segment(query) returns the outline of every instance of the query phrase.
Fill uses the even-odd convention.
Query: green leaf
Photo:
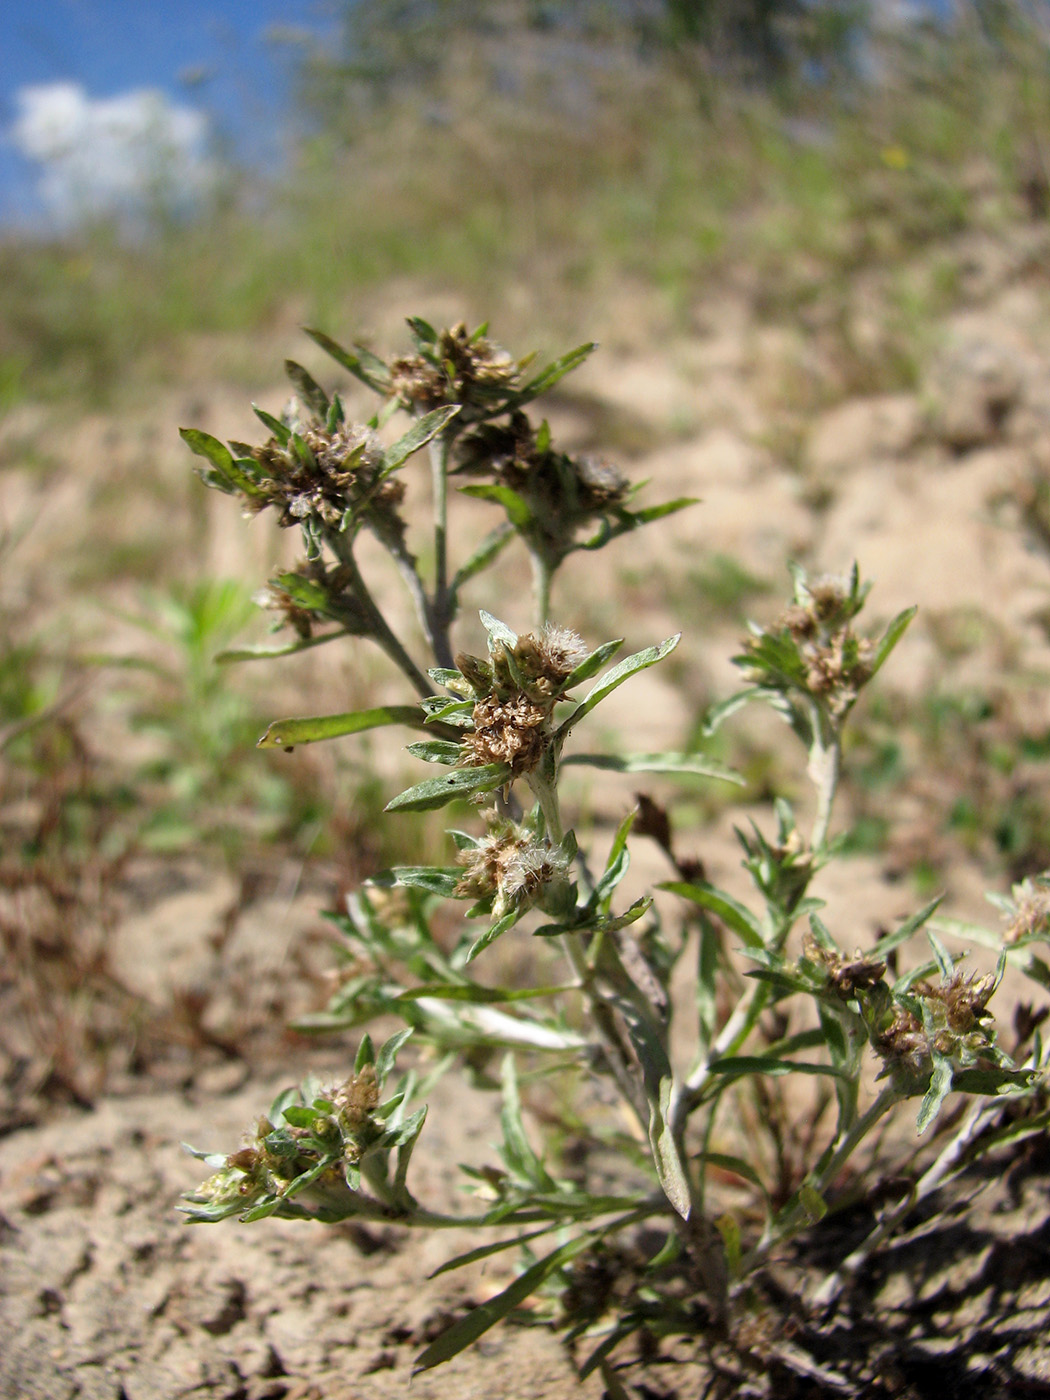
[[[954,975],[954,962],[947,949],[932,930],[927,929],[926,935],[934,954],[940,972],[943,979],[948,980]]]
[[[477,939],[468,951],[465,961],[469,965],[481,952],[516,923],[520,916],[519,911],[510,911],[499,919],[483,934]]]
[[[681,896],[717,915],[726,925],[742,937],[746,946],[753,949],[764,949],[765,943],[761,926],[749,910],[731,896],[706,882],[663,882],[657,887]]]
[[[869,951],[870,955],[880,960],[889,952],[906,942],[928,921],[944,899],[940,894],[902,924],[892,933],[878,941]]]
[[[850,1080],[848,1073],[832,1066],[764,1056],[732,1056],[716,1060],[710,1067],[710,1074],[726,1078],[736,1078],[752,1074],[761,1074],[777,1077],[791,1073],[824,1076]]]
[[[295,1127],[311,1127],[317,1119],[323,1115],[313,1108],[301,1105],[289,1105],[284,1111],[283,1115],[286,1122]]]
[[[496,503],[502,506],[512,527],[516,530],[526,530],[533,522],[533,513],[525,499],[510,487],[494,483],[479,483],[460,488],[460,494]]]
[[[446,897],[451,897],[464,874],[460,868],[441,868],[425,866],[402,866],[382,871],[369,878],[368,884],[382,888],[405,887],[422,889]]]
[[[714,761],[694,753],[641,753],[614,755],[573,753],[562,760],[562,766],[579,765],[622,773],[679,773],[714,778],[744,786],[746,781],[741,775]]]
[[[683,497],[642,509],[636,512],[625,512],[630,516],[632,527],[649,523],[670,515],[695,504],[699,504],[699,498]]]
[[[330,405],[328,395],[308,371],[294,360],[286,359],[284,365],[286,374],[294,386],[298,395],[318,419],[326,420]]]
[[[238,490],[245,494],[256,497],[265,494],[262,487],[236,462],[228,448],[212,435],[197,429],[179,428],[179,434],[193,453],[211,463],[215,473],[207,475],[207,484],[215,485],[229,493]]]
[[[903,635],[908,626],[918,611],[917,607],[913,606],[899,613],[887,629],[877,646],[870,667],[870,676],[873,677],[883,665]]]
[[[271,432],[281,446],[286,447],[290,439],[291,431],[286,424],[278,418],[264,410],[254,403],[250,406],[258,418]]]
[[[396,999],[399,1003],[427,998],[465,1002],[471,1004],[485,1005],[514,1002],[555,995],[574,990],[576,984],[569,984],[519,989],[494,988],[471,983],[442,983],[428,984],[401,992]]]
[[[811,1223],[818,1223],[827,1213],[828,1207],[822,1195],[810,1183],[805,1183],[799,1188],[798,1197],[799,1202]]]
[[[490,647],[496,644],[501,644],[509,651],[513,651],[518,639],[516,634],[504,623],[482,608],[478,613],[489,639]]]
[[[953,1070],[951,1058],[933,1052],[934,1066],[929,1086],[920,1106],[917,1122],[917,1130],[921,1135],[936,1118],[945,1099],[952,1088]]]
[[[389,372],[384,362],[360,346],[355,347],[358,353],[354,354],[346,350],[322,331],[304,327],[306,334],[349,372],[376,392],[384,395],[389,392],[390,384]]]
[[[581,345],[550,363],[531,380],[526,383],[507,403],[508,408],[523,404],[549,390],[565,376],[580,365],[596,348],[596,342],[588,342]]]
[[[364,1067],[375,1063],[375,1056],[374,1045],[368,1032],[365,1031],[359,1044],[355,1059],[354,1070],[355,1074],[361,1072]]]
[[[402,465],[407,458],[429,442],[443,430],[451,419],[460,411],[458,404],[435,409],[421,418],[395,443],[384,452],[384,474],[389,474]]]
[[[624,645],[624,638],[609,640],[595,649],[577,665],[562,684],[561,689],[564,694],[598,673],[605,664]]]
[[[296,745],[331,739],[393,724],[403,724],[422,729],[425,722],[424,712],[417,706],[386,706],[368,710],[328,716],[279,720],[272,723],[256,746],[263,748],[283,748],[287,751]]]
[[[523,1245],[560,1227],[560,1222],[555,1221],[543,1228],[478,1247],[447,1261],[431,1273],[428,1278],[433,1279],[447,1272],[469,1265],[516,1246]]]
[[[494,561],[515,533],[513,526],[510,522],[503,522],[489,532],[467,560],[454,575],[450,589],[451,596],[455,601],[462,586]]]
[[[265,660],[294,654],[345,636],[345,632],[338,630],[323,635],[303,638],[278,646],[254,645],[228,649],[217,654],[214,659],[217,664],[228,664],[245,661]]]
[[[493,790],[512,781],[511,765],[501,763],[458,769],[447,775],[428,780],[401,793],[387,804],[386,811],[419,811],[436,810],[454,800]]]
[[[503,1058],[501,1069],[501,1089],[502,1097],[501,1124],[503,1132],[502,1156],[510,1172],[540,1191],[555,1191],[557,1187],[528,1140],[524,1126],[514,1056],[509,1051]]]
[[[395,1062],[397,1054],[414,1032],[411,1026],[394,1034],[385,1041],[376,1057],[375,1066],[376,1078],[381,1088]]]
[[[614,690],[635,674],[659,662],[672,652],[678,644],[681,634],[677,634],[657,645],[649,647],[626,658],[605,675],[591,690],[577,708],[562,724],[555,735],[558,740],[563,740],[573,727]]]
[[[534,1292],[552,1275],[594,1244],[595,1236],[589,1233],[581,1235],[561,1246],[528,1268],[500,1293],[474,1309],[444,1332],[415,1359],[414,1375],[451,1359],[477,1340]]]
[[[768,1193],[760,1177],[753,1167],[743,1159],[733,1155],[716,1152],[706,1151],[698,1155],[699,1159],[704,1166],[713,1166],[732,1173],[746,1180],[758,1188],[764,1197],[768,1197]]]
[[[459,761],[463,753],[462,745],[452,741],[432,739],[413,743],[407,746],[407,752],[427,762],[453,766]]]
[[[691,1202],[688,1178],[670,1122],[670,1107],[674,1084],[671,1073],[661,1075],[656,1095],[647,1091],[650,1112],[649,1137],[653,1159],[661,1186],[669,1202],[683,1219],[689,1219]]]

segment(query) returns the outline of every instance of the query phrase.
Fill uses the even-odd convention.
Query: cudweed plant
[[[416,1360],[422,1370],[455,1356],[528,1299],[585,1350],[580,1375],[600,1369],[612,1394],[626,1393],[614,1365],[632,1334],[767,1358],[776,1338],[758,1344],[747,1324],[764,1264],[865,1180],[871,1134],[904,1102],[917,1101],[917,1129],[944,1145],[858,1249],[818,1285],[811,1305],[830,1307],[852,1275],[919,1201],[985,1152],[1045,1127],[1047,1054],[1032,1012],[1011,1058],[1000,1045],[989,1002],[1009,960],[1046,989],[1050,969],[1031,949],[1050,940],[1050,883],[1028,885],[1000,904],[1009,922],[999,933],[936,921],[936,900],[867,949],[826,927],[811,882],[841,847],[831,828],[846,724],[853,705],[902,637],[914,608],[873,637],[856,628],[868,591],[858,576],[814,578],[795,568],[793,601],[770,628],[754,627],[736,661],[747,684],[709,716],[709,733],[748,701],[772,705],[802,742],[816,799],[808,826],[780,799],[773,832],[738,831],[751,893],[746,902],[704,880],[699,864],[676,859],[667,814],[648,798],[622,821],[605,855],[562,814],[562,776],[572,764],[730,780],[734,776],[696,753],[589,753],[576,748],[576,730],[616,688],[675,649],[675,636],[613,663],[620,639],[592,646],[549,618],[552,579],[570,553],[595,549],[691,502],[635,508],[636,489],[608,462],[562,452],[525,410],[593,350],[587,344],[538,370],[463,326],[440,332],[411,319],[412,353],[386,361],[311,330],[314,340],[380,398],[376,415],[360,424],[297,363],[286,366],[297,393],[279,417],[255,409],[270,435],[262,445],[223,444],[199,430],[182,430],[208,484],[301,531],[303,561],[272,578],[262,599],[290,640],[228,653],[228,660],[280,656],[351,636],[378,644],[416,692],[415,702],[332,716],[276,720],[260,743],[285,747],[398,724],[422,733],[408,752],[441,770],[391,799],[387,811],[413,813],[465,802],[473,820],[449,833],[455,855],[447,867],[402,866],[375,875],[335,919],[346,940],[348,974],[326,1010],[304,1023],[314,1030],[355,1028],[391,1012],[406,1024],[377,1050],[366,1031],[345,1082],[286,1090],[232,1154],[199,1154],[213,1172],[184,1205],[190,1220],[374,1220],[421,1228],[473,1227],[480,1241],[445,1270],[518,1248],[524,1265],[508,1288],[450,1325]],[[500,1165],[472,1172],[477,1209],[448,1215],[422,1204],[409,1182],[433,1081],[454,1066],[502,1094]],[[535,613],[531,630],[520,634],[484,610],[485,655],[454,652],[451,635],[465,588],[516,538],[531,558]],[[586,1167],[566,1169],[526,1131],[521,1088],[539,1076],[578,1082],[570,1128]],[[418,659],[389,623],[358,565],[357,543],[366,530],[392,555],[410,592],[430,655]],[[560,951],[565,976],[549,986],[496,986],[482,979],[488,948],[514,931]],[[633,828],[661,844],[677,876],[660,887],[678,902],[618,901]],[[432,542],[426,571],[409,545],[405,484],[421,451],[430,457]],[[499,522],[454,565],[449,511],[452,486],[495,507]],[[784,1133],[786,1099],[768,1087],[809,1080],[828,1087],[800,1160]],[[959,967],[938,936],[946,930],[998,949],[996,973],[980,977]],[[897,950],[923,930],[933,956],[897,973]],[[435,932],[435,912],[448,900],[466,906],[458,935]],[[719,1209],[711,1174],[736,1180],[748,1203]],[[427,1053],[402,1072],[395,1060],[409,1038]],[[759,1109],[746,1149],[736,1126],[750,1103]],[[941,1114],[950,1093],[973,1096],[966,1114]],[[608,1121],[609,1095],[622,1101],[627,1127]],[[412,421],[389,446],[387,425],[400,413]]]

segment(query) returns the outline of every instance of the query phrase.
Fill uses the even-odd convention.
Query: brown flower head
[[[1003,934],[1003,942],[1009,946],[1024,940],[1041,937],[1045,940],[1050,939],[1050,889],[1044,883],[1025,880],[1013,890],[1015,909]]]
[[[540,763],[549,741],[551,731],[549,708],[537,703],[524,694],[519,693],[504,699],[495,693],[482,697],[475,703],[473,713],[474,729],[464,737],[463,766],[481,766],[494,763],[507,763],[515,776],[534,770]]]
[[[264,494],[249,503],[255,511],[271,505],[279,509],[279,525],[287,528],[312,516],[328,526],[340,526],[348,512],[366,517],[373,526],[404,533],[399,511],[405,488],[399,481],[382,479],[384,456],[382,445],[372,429],[359,425],[342,425],[331,433],[315,425],[304,428],[299,438],[303,446],[297,450],[294,439],[286,448],[274,438],[251,452],[267,476],[261,483]]]
[[[493,898],[493,913],[497,919],[512,910],[521,912],[537,903],[551,886],[566,880],[567,860],[562,852],[520,828],[507,824],[495,827],[474,849],[461,851],[458,860],[467,869],[455,889],[456,895],[478,899]]]
[[[883,979],[886,969],[885,962],[865,957],[859,948],[850,960],[833,950],[824,948],[811,933],[806,933],[803,938],[803,953],[807,960],[827,970],[829,988],[844,999],[849,1000],[859,991],[870,989]]]
[[[396,358],[390,364],[391,392],[406,407],[426,411],[447,404],[485,405],[497,397],[500,391],[509,391],[520,377],[520,367],[507,352],[483,336],[472,336],[463,323],[440,333],[432,356],[421,354]]]

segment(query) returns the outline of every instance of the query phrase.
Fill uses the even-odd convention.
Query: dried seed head
[[[493,897],[493,913],[498,918],[513,909],[521,911],[540,901],[550,886],[565,879],[568,861],[562,852],[517,827],[506,825],[493,831],[473,849],[461,852],[458,859],[467,869],[456,887],[455,894],[478,899]]]
[[[937,987],[924,983],[916,983],[916,990],[930,1001],[943,1003],[949,1029],[957,1035],[964,1035],[971,1031],[977,1024],[991,1015],[987,1010],[987,1004],[997,984],[995,977],[989,974],[982,976],[957,972]]]
[[[463,747],[463,766],[482,766],[494,763],[507,763],[515,776],[532,771],[539,765],[550,738],[549,708],[537,703],[524,694],[518,693],[505,700],[494,694],[480,698],[475,704],[473,712],[474,730],[465,736]]]
[[[905,1008],[897,1006],[889,1026],[877,1034],[873,1040],[875,1050],[884,1060],[888,1069],[900,1068],[917,1075],[929,1067],[930,1045],[921,1022],[913,1013]]]
[[[1015,911],[1003,933],[1003,941],[1009,946],[1022,940],[1041,936],[1045,939],[1050,938],[1050,888],[1027,880],[1013,890],[1016,904]]]
[[[870,989],[883,979],[886,970],[886,963],[865,957],[861,950],[857,949],[852,959],[845,958],[833,950],[824,948],[810,932],[803,935],[803,952],[808,961],[827,969],[829,989],[849,1001],[858,991]]]
[[[421,355],[399,357],[390,363],[391,391],[407,407],[417,407],[428,410],[445,404],[483,402],[495,391],[512,388],[520,376],[520,367],[505,350],[484,337],[472,337],[463,323],[440,333],[435,355],[436,363]]]
[[[271,582],[253,595],[253,601],[258,607],[282,614],[283,625],[292,626],[301,639],[308,639],[312,636],[313,615],[309,610],[303,607],[281,586]]]
[[[312,516],[328,526],[339,526],[348,510],[363,512],[375,527],[403,534],[404,526],[398,511],[405,491],[400,481],[382,481],[383,448],[374,431],[362,425],[342,425],[332,434],[315,424],[302,429],[300,436],[307,450],[303,455],[273,439],[251,451],[268,478],[261,482],[264,495],[249,499],[249,508],[255,512],[272,505],[280,511],[279,524],[286,528]]]
[[[379,1101],[379,1093],[374,1066],[366,1063],[357,1074],[353,1075],[328,1095],[336,1110],[337,1114],[351,1131],[360,1130]]]
[[[565,681],[589,653],[581,638],[572,630],[547,624],[540,634],[528,633],[518,638],[512,652],[513,668],[529,696],[541,703],[555,699],[560,695]],[[512,670],[501,647],[494,658],[498,678],[506,685],[513,684]]]

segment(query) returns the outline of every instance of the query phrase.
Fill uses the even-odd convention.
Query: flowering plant
[[[519,1247],[524,1268],[502,1292],[458,1319],[417,1358],[421,1370],[450,1359],[528,1299],[541,1294],[569,1340],[588,1343],[580,1374],[600,1370],[612,1395],[626,1395],[622,1346],[630,1336],[693,1338],[747,1374],[777,1355],[796,1369],[803,1363],[773,1335],[758,1348],[749,1320],[763,1304],[756,1284],[774,1254],[833,1208],[874,1129],[905,1100],[918,1100],[917,1130],[944,1144],[902,1200],[873,1221],[869,1238],[827,1275],[809,1306],[824,1309],[917,1201],[982,1154],[1045,1127],[1047,1057],[1035,1019],[1010,1056],[1000,1044],[989,1003],[1009,960],[1045,987],[1050,970],[1030,949],[1050,936],[1050,893],[1042,883],[1016,892],[1005,937],[946,922],[933,901],[871,947],[847,952],[823,921],[811,882],[842,848],[831,829],[845,726],[855,702],[906,632],[913,608],[873,636],[855,629],[868,592],[855,567],[847,578],[812,578],[796,567],[793,600],[770,628],[754,627],[736,661],[747,683],[708,716],[708,735],[749,701],[772,705],[804,745],[816,803],[807,831],[785,799],[775,802],[775,830],[738,832],[752,895],[748,903],[706,881],[699,863],[678,858],[669,815],[647,796],[620,823],[607,849],[562,815],[561,776],[571,764],[733,782],[734,775],[700,753],[583,753],[575,747],[577,727],[616,689],[675,650],[676,636],[615,661],[621,639],[593,646],[549,619],[552,580],[563,561],[690,504],[683,499],[637,510],[632,485],[608,462],[556,450],[547,424],[531,422],[524,409],[592,351],[588,344],[537,370],[462,326],[440,332],[412,319],[413,353],[384,361],[360,345],[349,351],[315,330],[312,338],[382,399],[371,421],[357,425],[300,365],[287,365],[297,394],[280,418],[255,410],[272,436],[256,447],[183,430],[208,483],[302,531],[304,562],[272,579],[265,601],[294,636],[274,647],[240,649],[229,660],[285,655],[347,636],[375,641],[416,691],[415,703],[272,723],[260,743],[286,747],[398,724],[421,733],[408,752],[441,771],[391,798],[389,812],[425,811],[466,802],[478,819],[450,831],[451,864],[398,866],[374,875],[337,916],[351,968],[326,1010],[307,1020],[313,1030],[353,1029],[391,1012],[406,1024],[377,1050],[366,1031],[344,1083],[285,1091],[234,1153],[202,1156],[213,1172],[184,1205],[190,1220],[283,1218],[381,1220],[419,1228],[469,1224],[494,1235],[444,1267],[448,1269]],[[478,1208],[449,1216],[421,1204],[408,1183],[413,1152],[425,1127],[427,1086],[457,1062],[502,1094],[502,1164],[473,1173]],[[483,610],[486,655],[455,652],[451,635],[465,588],[516,538],[531,558],[535,619],[523,634]],[[414,658],[366,584],[355,547],[366,530],[390,553],[406,583],[431,655]],[[496,986],[482,979],[488,949],[517,926],[564,957],[565,978],[553,984]],[[535,1142],[526,1125],[524,1071],[573,1083],[580,1106],[562,1123],[582,1170]],[[423,448],[431,457],[433,568],[425,574],[410,547],[402,467]],[[449,487],[463,478],[462,493],[490,503],[502,517],[452,571]],[[674,878],[624,906],[618,899],[633,835],[657,841]],[[800,1158],[783,1135],[785,1082],[819,1084],[818,1113]],[[941,938],[945,932],[997,945],[997,971],[983,977],[961,971]],[[932,957],[898,971],[898,950],[925,929]],[[451,940],[435,915],[448,900],[470,905]],[[974,1096],[965,1116],[941,1114],[949,1093]],[[400,411],[412,424],[389,446],[381,434]],[[716,1200],[715,1176],[735,1182],[734,1208]],[[609,1124],[602,1096],[621,1100],[627,1125]],[[396,1060],[410,1038],[417,1057],[401,1072]]]

